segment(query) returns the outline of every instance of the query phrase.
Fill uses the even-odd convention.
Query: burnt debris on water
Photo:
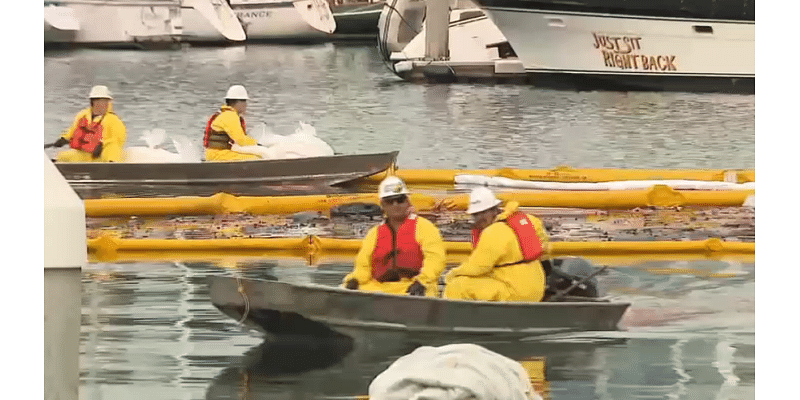
[[[349,204],[333,208],[329,213],[307,211],[289,215],[226,214],[222,215],[110,218],[87,218],[87,237],[94,238],[107,234],[125,239],[204,239],[302,237],[310,235],[348,239],[359,239],[364,237],[369,229],[381,221],[382,216],[379,206],[372,204]],[[745,207],[713,208],[666,209],[644,208],[624,211],[586,210],[579,212],[573,210],[531,209],[525,210],[540,217],[548,230],[552,241],[650,241],[722,239],[728,241],[755,242],[755,211]],[[471,226],[469,216],[459,210],[433,213],[419,213],[437,225],[445,241],[469,241]]]

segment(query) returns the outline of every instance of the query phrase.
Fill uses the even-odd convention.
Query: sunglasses
[[[401,195],[399,196],[387,197],[381,200],[387,204],[393,204],[391,203],[401,204],[405,203],[408,199],[409,198],[405,195]]]

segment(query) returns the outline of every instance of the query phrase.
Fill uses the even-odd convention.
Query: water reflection
[[[308,342],[298,338],[269,342],[218,311],[208,299],[208,275],[237,274],[244,277],[336,285],[353,266],[347,261],[322,263],[310,266],[299,260],[238,260],[203,262],[136,264],[93,264],[84,270],[81,339],[81,399],[221,399],[312,398],[365,396],[370,382],[396,359],[422,345],[440,345],[473,338],[450,337],[440,342],[399,332],[394,334],[353,330],[340,332],[346,336]],[[542,381],[537,384],[553,399],[678,398],[682,399],[753,398],[755,381],[754,265],[716,262],[673,263],[616,266],[598,279],[611,295],[630,303],[639,323],[615,332],[588,333],[529,338],[513,342],[476,342],[522,363]],[[731,277],[712,277],[689,273],[660,275],[648,271],[667,268],[717,272],[733,269],[741,272]]]
[[[353,340],[345,336],[336,336],[329,338],[306,338],[300,337],[275,341],[267,341],[248,350],[234,366],[226,368],[213,380],[206,394],[206,399],[262,399],[273,398],[279,393],[285,394],[281,398],[306,398],[322,394],[346,394],[359,393],[362,389],[360,380],[349,379],[335,368],[325,376],[314,371],[326,370],[339,363],[353,350]]]
[[[240,360],[217,375],[206,393],[206,399],[267,399],[280,394],[280,398],[341,397],[355,397],[365,395],[372,379],[387,368],[395,360],[422,345],[442,345],[446,343],[421,342],[403,333],[381,333],[350,330],[347,336],[326,339],[312,338],[281,338],[267,341],[247,351]],[[627,339],[595,339],[588,341],[561,341],[481,342],[477,343],[493,351],[519,361],[528,372],[534,388],[546,398],[552,398],[551,393],[568,396],[563,398],[594,398],[594,389],[609,373],[606,366],[607,356],[603,349],[625,347]],[[447,343],[460,342],[457,338]]]

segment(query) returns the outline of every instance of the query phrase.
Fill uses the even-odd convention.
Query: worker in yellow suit
[[[258,144],[256,140],[246,134],[246,124],[242,115],[246,113],[248,96],[246,89],[241,85],[232,85],[225,95],[226,105],[221,107],[219,111],[212,115],[207,123],[204,135],[205,161],[241,161],[262,159],[258,155],[243,153],[231,150],[233,143],[242,146],[252,146]]]
[[[386,217],[385,221],[369,230],[356,257],[354,270],[344,278],[344,288],[356,290],[377,291],[394,294],[439,297],[438,281],[445,268],[445,253],[443,241],[438,228],[431,222],[414,214],[408,195],[408,190],[404,182],[395,176],[390,176],[383,180],[379,186],[379,194],[381,205]]]
[[[541,221],[537,217],[518,211],[518,202],[509,202],[503,211],[499,207],[501,203],[487,187],[475,188],[470,195],[470,203],[467,213],[472,215],[474,226],[472,233],[473,251],[467,260],[458,267],[451,270],[445,277],[446,284],[444,298],[457,299],[495,301],[522,301],[539,302],[543,297],[546,285],[546,275],[539,260],[545,253],[549,238]]]
[[[110,90],[106,86],[98,85],[91,88],[89,96],[90,107],[83,110],[78,113],[69,129],[56,142],[45,147],[61,147],[68,144],[71,148],[58,154],[57,162],[122,162],[123,150],[126,140],[126,127],[117,115],[113,112],[112,97]]]

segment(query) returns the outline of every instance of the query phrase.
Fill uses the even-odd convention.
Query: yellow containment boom
[[[224,193],[219,193],[209,197],[145,198],[85,199],[86,217],[189,215],[211,215],[231,213],[246,213],[258,215],[273,214],[283,215],[306,211],[328,212],[335,206],[354,203],[365,203],[380,204],[377,194],[332,195],[239,197]],[[497,192],[497,198],[506,201],[518,201],[522,207],[546,207],[626,210],[641,207],[665,207],[698,206],[733,207],[742,206],[748,196],[755,194],[755,190],[713,191],[690,190],[684,191],[674,190],[664,185],[656,185],[649,189],[613,191],[547,191]],[[437,197],[421,194],[411,194],[411,202],[418,211],[427,212],[443,210],[467,210],[468,194],[445,197]]]
[[[519,180],[561,182],[582,182],[587,183],[596,182],[656,180],[685,180],[708,181],[724,181],[738,183],[755,182],[755,170],[725,170],[721,169],[705,170],[676,169],[670,170],[644,169],[577,169],[567,166],[561,166],[551,169],[512,169],[508,168],[476,170],[433,169],[397,169],[393,174],[399,177],[409,184],[454,185],[456,175],[481,175]],[[363,179],[364,181],[377,183],[386,177],[387,171]]]
[[[268,256],[273,252],[293,256],[308,258],[324,255],[346,255],[354,257],[361,244],[360,239],[339,239],[310,236],[302,238],[244,238],[193,240],[173,239],[121,239],[107,236],[87,240],[88,252],[99,260],[114,260],[122,254],[127,255],[144,252],[155,252],[170,257],[178,257],[182,252],[196,256],[200,253],[211,256],[230,255],[246,257]],[[717,258],[726,256],[751,255],[755,253],[755,243],[725,242],[715,238],[701,241],[621,242],[551,242],[546,250],[549,257],[576,256],[610,257],[617,256],[652,256],[657,257],[693,255],[708,258]],[[448,256],[467,256],[472,250],[469,242],[444,242]]]

